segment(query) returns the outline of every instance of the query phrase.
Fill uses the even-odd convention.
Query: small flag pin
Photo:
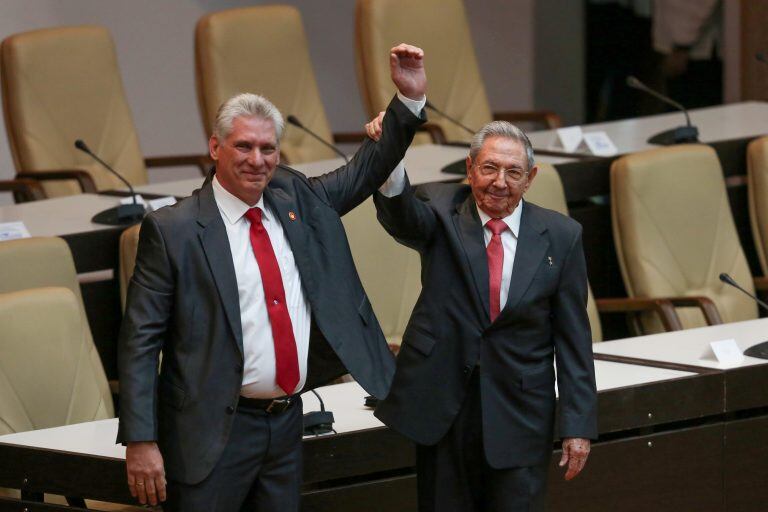
[[[288,214],[288,216],[291,221],[295,221],[297,217],[295,213],[293,211],[289,211]]]

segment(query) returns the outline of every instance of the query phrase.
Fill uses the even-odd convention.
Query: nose
[[[505,188],[507,187],[506,176],[505,172],[501,171],[500,171],[496,173],[492,182],[493,186],[497,188]]]
[[[261,167],[264,163],[264,156],[259,148],[257,147],[248,153],[248,164],[255,168]]]

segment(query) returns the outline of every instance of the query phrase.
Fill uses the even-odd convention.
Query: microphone
[[[304,435],[318,435],[336,431],[332,427],[334,421],[334,417],[332,411],[326,411],[324,403],[319,394],[313,389],[311,391],[317,398],[320,404],[321,410],[307,413],[303,415],[303,431]]]
[[[754,300],[755,302],[765,310],[768,311],[768,304],[767,304],[740,286],[731,276],[726,273],[721,273],[719,276],[720,281],[737,289]],[[744,355],[757,358],[768,359],[768,340],[757,344],[744,351]]]
[[[698,129],[691,124],[689,115],[685,107],[678,102],[650,88],[635,77],[631,75],[626,78],[626,84],[631,88],[642,91],[683,112],[686,120],[686,126],[682,126],[659,133],[649,138],[647,142],[651,144],[668,145],[684,143],[698,142]]]
[[[132,204],[121,204],[115,207],[103,211],[97,214],[91,219],[94,223],[110,225],[116,225],[131,224],[142,219],[146,213],[144,205],[137,203],[133,187],[128,181],[94,153],[90,149],[82,139],[77,139],[74,144],[77,149],[89,155],[124,183],[128,188],[132,198]]]
[[[436,107],[428,100],[426,100],[425,106],[429,109],[452,123],[467,132],[474,137],[475,131],[468,127],[459,121]]]
[[[286,119],[289,123],[304,131],[313,137],[325,146],[329,148],[344,159],[345,163],[349,164],[349,159],[338,147],[331,143],[325,140],[310,129],[305,126],[300,122],[298,118],[293,115],[288,115]]]

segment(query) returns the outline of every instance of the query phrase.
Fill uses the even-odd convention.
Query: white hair
[[[527,160],[527,170],[530,171],[535,164],[533,148],[529,139],[522,129],[506,121],[492,121],[484,126],[476,132],[470,146],[470,157],[473,162],[479,153],[485,140],[490,137],[499,137],[508,138],[519,142],[523,147],[525,151]]]
[[[232,130],[232,125],[235,119],[239,117],[256,117],[267,120],[271,120],[274,125],[277,140],[280,140],[284,127],[283,117],[277,108],[268,100],[263,96],[251,93],[240,93],[230,98],[219,107],[214,124],[213,131],[214,136],[220,139],[226,138]]]

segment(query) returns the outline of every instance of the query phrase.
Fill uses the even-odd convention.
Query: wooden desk
[[[722,510],[723,480],[723,376],[721,370],[665,368],[597,360],[596,371],[599,394],[601,440],[594,444],[589,466],[578,479],[570,483],[562,482],[562,470],[556,468],[557,454],[553,457],[550,481],[552,510],[671,510]],[[304,439],[304,510],[322,512],[415,510],[415,455],[412,443],[381,425],[362,404],[363,390],[354,382],[320,389],[326,405],[336,415],[338,434]],[[0,487],[25,488],[28,493],[48,492],[125,503],[132,503],[124,482],[124,448],[114,445],[116,419],[0,437]],[[314,408],[314,397],[305,394],[305,411]],[[0,510],[18,510],[18,506],[0,501]]]

